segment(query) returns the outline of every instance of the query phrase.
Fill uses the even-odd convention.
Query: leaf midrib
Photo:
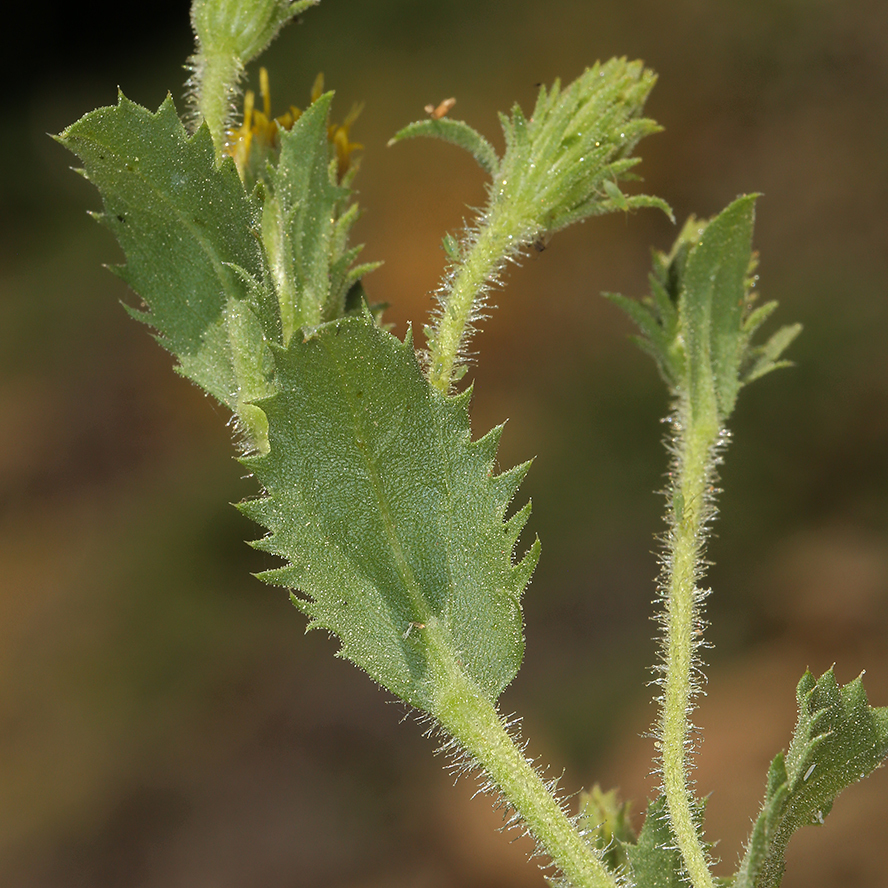
[[[385,493],[377,460],[368,447],[358,447],[365,464],[388,542],[394,558],[394,564],[410,600],[411,605],[419,622],[424,623],[430,620],[434,613],[416,578],[407,558],[405,552],[389,500]],[[356,441],[366,440],[360,421],[363,411],[349,386],[343,383],[341,387],[346,403],[349,405]],[[346,368],[333,349],[326,348],[327,352],[337,369],[341,384],[347,377]]]

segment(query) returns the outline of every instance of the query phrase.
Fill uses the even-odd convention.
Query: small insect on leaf
[[[456,103],[456,99],[452,97],[442,101],[436,106],[429,104],[424,107],[424,109],[430,116],[434,120],[438,120],[447,115]]]
[[[448,259],[454,262],[460,261],[461,257],[461,248],[458,240],[451,234],[449,233],[445,235],[442,241],[443,248]]]
[[[616,207],[621,210],[628,210],[629,205],[625,196],[616,184],[609,180],[604,180],[603,187],[608,196],[613,202]]]

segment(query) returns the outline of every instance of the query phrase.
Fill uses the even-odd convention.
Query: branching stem
[[[695,692],[696,650],[701,629],[700,610],[702,595],[696,584],[701,574],[701,559],[707,521],[712,515],[711,490],[719,441],[719,426],[713,410],[705,420],[695,419],[685,404],[679,408],[675,424],[677,431],[673,485],[670,500],[670,522],[665,563],[665,636],[663,642],[665,669],[660,726],[661,762],[668,816],[693,888],[714,888],[706,853],[694,817],[695,802],[689,784],[691,740],[690,716]]]

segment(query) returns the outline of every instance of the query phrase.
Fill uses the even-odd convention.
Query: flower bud
[[[245,66],[264,50],[288,21],[320,0],[192,0],[191,20],[196,40],[196,49],[188,64],[192,74],[188,82],[190,109],[187,119],[193,130],[205,121],[210,129],[216,149],[217,158],[221,159],[227,131],[232,124],[239,85]]]
[[[289,20],[309,7],[317,4],[318,0],[213,0],[194,0],[191,11],[191,19],[199,50],[211,55],[222,53],[235,58],[244,66],[257,57],[270,43]]]

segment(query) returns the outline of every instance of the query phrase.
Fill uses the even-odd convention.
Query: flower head
[[[290,130],[304,111],[291,104],[285,113],[272,118],[268,71],[263,66],[260,70],[260,88],[261,110],[256,107],[255,94],[251,89],[245,93],[241,126],[227,130],[224,153],[233,158],[244,181],[260,178],[266,162],[278,148],[278,130]],[[351,156],[355,150],[361,150],[363,146],[350,140],[350,129],[363,107],[355,104],[341,124],[333,123],[328,125],[328,138],[337,163],[337,176],[340,183],[354,168]],[[314,82],[311,93],[310,104],[315,102],[323,94],[324,78],[320,72]]]

